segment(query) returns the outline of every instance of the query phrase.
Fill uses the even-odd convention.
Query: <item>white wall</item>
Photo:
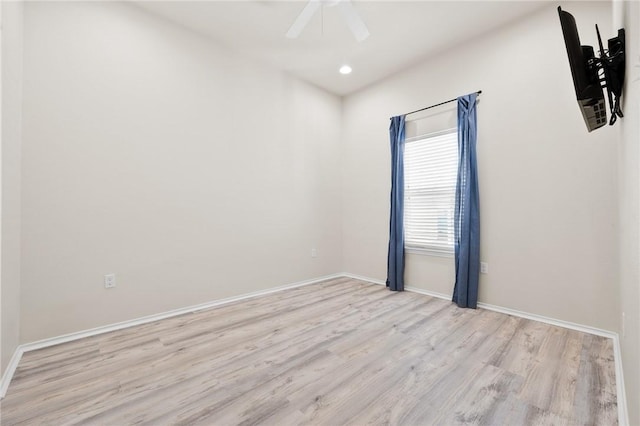
[[[2,74],[2,158],[1,239],[1,247],[2,259],[0,269],[1,331],[0,376],[4,371],[12,355],[19,343],[20,297],[20,234],[21,212],[20,188],[21,172],[20,167],[21,159],[22,59],[22,30],[23,8],[21,2],[2,2]]]
[[[615,2],[614,7],[619,15],[614,23],[616,28],[624,27],[626,32],[626,79],[622,105],[625,116],[621,121],[619,129],[621,133],[619,163],[620,184],[619,193],[620,217],[619,239],[620,265],[620,297],[621,309],[625,315],[624,326],[621,326],[621,348],[630,424],[635,425],[640,424],[640,317],[639,313],[640,301],[640,206],[640,175],[638,171],[640,164],[640,150],[638,146],[640,139],[640,48],[640,5],[636,2]]]
[[[25,10],[22,309],[22,342],[27,342],[341,271],[341,183],[339,151],[341,118],[340,99],[270,68],[239,58],[199,36],[132,6],[114,2],[26,3]],[[103,274],[116,273],[117,288],[103,289]],[[316,259],[309,256],[312,246],[319,250]]]
[[[388,221],[389,172],[388,117],[482,88],[479,107],[479,153],[483,260],[490,262],[490,274],[481,277],[480,301],[612,330],[620,330],[620,305],[633,312],[626,329],[637,334],[637,269],[627,269],[637,258],[638,177],[635,164],[637,133],[627,100],[621,148],[617,128],[605,128],[588,135],[576,104],[555,6],[425,61],[396,76],[344,99],[342,106],[338,98],[271,69],[240,58],[186,30],[122,3],[26,3],[25,7],[24,122],[22,172],[22,268],[21,341],[26,342],[344,270],[381,279],[385,279]],[[450,295],[453,283],[452,259],[408,255],[406,284]],[[595,44],[594,23],[608,36],[612,34],[610,3],[567,3],[565,8],[577,17],[584,44]],[[622,341],[629,394],[637,396],[637,338]],[[453,112],[449,107],[413,117],[412,132],[428,131],[426,115],[438,120]],[[4,262],[3,258],[2,316],[3,368],[6,351]],[[102,275],[116,272],[118,287],[105,291]],[[617,297],[618,274],[623,282],[622,301]],[[320,250],[317,259],[308,256],[312,246]],[[19,179],[12,194],[20,198]],[[618,177],[622,202],[618,211]],[[3,159],[3,192],[7,172]],[[618,176],[618,160],[624,169]]]
[[[345,269],[353,273],[385,280],[390,186],[388,127],[389,117],[481,89],[478,111],[478,148],[481,216],[481,259],[490,263],[490,274],[481,276],[479,300],[483,302],[610,330],[619,329],[619,302],[616,289],[618,220],[617,213],[617,129],[608,127],[588,134],[576,101],[555,3],[550,4],[539,13],[432,57],[400,74],[346,98],[343,104],[344,175],[343,222]],[[409,254],[407,258],[405,284],[446,294],[453,293],[453,259]],[[570,2],[564,7],[576,16],[584,45],[597,43],[593,24],[597,22],[603,34],[611,35],[611,3]],[[455,103],[438,110],[430,110],[429,115],[450,113]]]

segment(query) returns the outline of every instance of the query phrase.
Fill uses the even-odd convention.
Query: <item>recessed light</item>
[[[352,72],[352,68],[348,65],[343,65],[339,70],[340,73],[346,75],[351,73]]]

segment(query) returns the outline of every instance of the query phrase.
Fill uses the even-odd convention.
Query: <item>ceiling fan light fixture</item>
[[[317,11],[325,6],[338,6],[343,19],[357,41],[361,42],[368,38],[370,34],[366,25],[357,12],[350,0],[308,0],[307,4],[286,33],[286,37],[292,39],[298,38],[303,30],[309,23]]]
[[[345,64],[340,67],[339,72],[344,75],[347,75],[351,73],[352,72],[352,68],[348,65]]]

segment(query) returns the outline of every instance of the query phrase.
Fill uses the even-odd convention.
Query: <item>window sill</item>
[[[405,247],[405,253],[414,254],[425,256],[429,256],[449,258],[454,258],[454,252],[446,252],[438,251],[427,248]]]

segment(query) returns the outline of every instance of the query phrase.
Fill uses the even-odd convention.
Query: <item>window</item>
[[[458,160],[457,132],[455,128],[446,131],[407,140],[405,144],[404,163],[404,180],[405,184],[404,215],[405,249],[439,255],[451,255],[454,251],[454,227],[453,223]]]

